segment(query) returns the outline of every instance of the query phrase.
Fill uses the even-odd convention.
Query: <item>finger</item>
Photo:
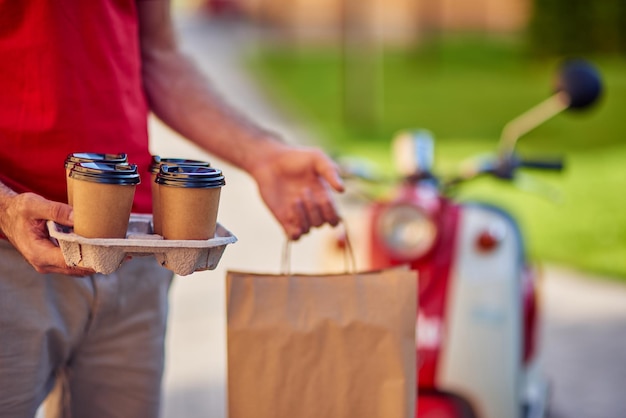
[[[319,206],[320,199],[313,195],[309,190],[305,190],[305,195],[303,199],[306,216],[307,216],[310,226],[314,227],[318,227],[324,224],[325,221]]]
[[[28,214],[34,219],[51,220],[63,225],[73,226],[73,211],[72,207],[66,204],[47,200],[40,196],[32,194],[24,194],[26,200],[24,207]]]
[[[287,236],[290,240],[297,241],[303,234],[303,233],[300,227],[294,224],[289,224],[284,226],[284,229]]]
[[[47,209],[48,213],[48,217],[44,218],[47,219],[52,220],[59,224],[69,226],[73,226],[73,211],[72,207],[66,204],[58,202],[52,202]]]
[[[331,226],[335,226],[339,223],[341,218],[338,210],[334,200],[329,189],[328,185],[324,185],[315,192],[315,202],[317,206],[317,210],[321,217],[323,223],[327,223],[331,225]]]
[[[85,276],[90,275],[96,272],[92,269],[86,268],[78,266],[68,266],[66,263],[61,250],[57,248],[58,251],[54,252],[51,259],[47,260],[46,265],[42,268],[47,272],[51,272],[74,276]]]
[[[36,269],[36,271],[42,274],[59,274],[68,276],[81,277],[89,276],[96,273],[95,271],[88,269],[69,267],[63,268],[51,267],[41,269]]]
[[[329,184],[333,187],[333,189],[339,192],[343,192],[345,190],[343,182],[340,177],[339,170],[335,163],[331,160],[324,154],[320,152],[317,157],[315,161],[315,167],[317,174],[321,176]]]
[[[293,240],[298,240],[301,236],[309,231],[310,227],[310,222],[307,215],[305,206],[301,200],[296,200],[293,204],[291,208],[291,212],[286,230],[289,236]]]
[[[69,267],[66,263],[63,255],[61,249],[48,242],[49,243],[40,242],[35,247],[36,253],[27,258],[35,270],[40,273],[55,273],[76,276],[84,276],[92,274],[96,271],[80,267]]]
[[[64,275],[78,277],[83,277],[92,275],[96,273],[94,270],[80,267],[71,267],[67,266],[65,267],[50,266],[40,269],[35,269],[40,273],[46,274],[49,273],[61,274]]]
[[[335,204],[333,200],[326,200],[320,204],[320,210],[323,215],[325,223],[326,222],[332,226],[337,226],[341,220],[341,216],[339,214]]]

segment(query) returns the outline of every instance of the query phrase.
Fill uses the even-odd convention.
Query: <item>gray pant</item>
[[[164,358],[164,340],[166,324],[168,291],[172,278],[172,272],[159,266],[153,257],[137,257],[123,263],[118,272],[106,276],[98,274],[78,278],[52,274],[48,275],[38,274],[5,240],[0,240],[0,418],[31,418],[54,385],[56,377],[61,376],[65,390],[62,404],[65,410],[54,415],[77,418],[158,418]]]

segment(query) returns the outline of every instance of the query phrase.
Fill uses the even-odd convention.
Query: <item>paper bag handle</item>
[[[356,260],[350,238],[349,237],[348,228],[343,221],[339,223],[343,225],[345,233],[344,265],[346,273],[357,273]],[[281,273],[285,275],[291,275],[291,245],[294,241],[288,238],[287,238],[283,248]]]

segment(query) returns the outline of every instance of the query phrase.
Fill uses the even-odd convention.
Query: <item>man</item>
[[[334,164],[318,150],[288,146],[226,105],[189,60],[178,49],[173,31],[168,0],[0,0],[0,229],[0,333],[0,418],[31,417],[60,375],[65,385],[65,409],[75,417],[149,418],[158,416],[168,289],[172,274],[150,258],[139,258],[124,263],[116,273],[106,276],[67,266],[59,249],[50,243],[45,226],[46,219],[72,226],[72,208],[66,205],[63,160],[69,152],[125,152],[146,176],[137,190],[133,211],[150,212],[148,166],[149,156],[146,119],[149,109],[168,125],[209,152],[247,171],[257,182],[262,198],[292,240],[325,223],[336,224],[339,219],[330,191],[343,189]]]

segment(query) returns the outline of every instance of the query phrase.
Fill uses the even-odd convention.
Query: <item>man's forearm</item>
[[[249,170],[265,148],[269,152],[273,146],[279,145],[279,139],[276,135],[261,128],[227,104],[211,86],[194,64],[181,54],[171,51],[159,51],[144,59],[144,84],[150,105],[155,114],[167,124],[182,135],[218,156],[244,169]]]
[[[168,1],[139,2],[140,28],[144,88],[152,111],[171,128],[215,155],[249,172],[253,171],[257,161],[281,149],[284,145],[277,135],[263,129],[227,104],[213,88],[207,79],[190,59],[179,51],[173,32]]]

